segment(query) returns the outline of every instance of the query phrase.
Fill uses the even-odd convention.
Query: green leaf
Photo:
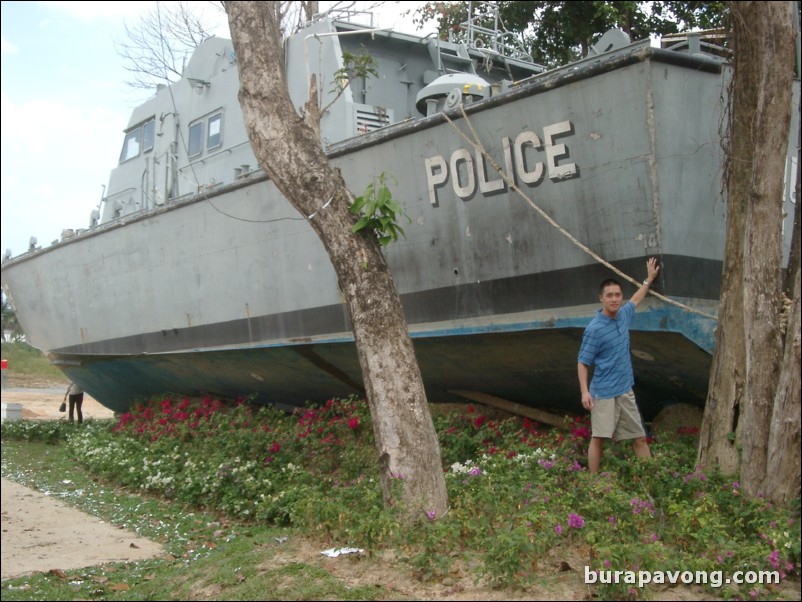
[[[402,208],[391,196],[385,203],[385,207],[393,212],[393,213],[398,214],[402,212]]]
[[[378,197],[378,207],[384,207],[388,202],[392,200],[392,196],[389,190],[386,186],[381,186],[379,190]]]
[[[361,211],[364,206],[366,202],[366,196],[359,196],[361,197],[356,197],[353,203],[349,208],[349,211],[353,214],[357,214]]]
[[[356,233],[357,232],[363,229],[367,226],[370,221],[370,217],[364,216],[352,227],[352,232]]]

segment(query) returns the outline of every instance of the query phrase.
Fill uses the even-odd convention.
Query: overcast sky
[[[122,130],[127,126],[132,109],[148,97],[144,90],[136,90],[124,83],[131,79],[114,44],[125,40],[124,25],[135,26],[143,14],[153,8],[154,2],[39,2],[3,1],[0,25],[2,32],[1,98],[2,186],[1,207],[2,253],[10,249],[15,256],[27,250],[30,238],[35,236],[42,247],[61,237],[62,230],[88,227],[91,211],[99,205],[110,172],[117,162],[123,140]],[[386,2],[378,18],[378,25],[414,34],[411,18],[401,14],[425,2]],[[189,2],[201,10],[209,23],[218,23],[215,34],[229,38],[225,15],[215,8],[215,2]],[[324,11],[333,2],[321,2]]]

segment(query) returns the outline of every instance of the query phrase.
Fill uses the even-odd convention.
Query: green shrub
[[[445,515],[410,529],[400,527],[400,508],[384,506],[367,403],[357,398],[336,400],[288,414],[243,403],[227,404],[211,399],[189,401],[161,398],[135,409],[114,424],[90,421],[81,428],[70,428],[62,422],[4,423],[3,438],[62,442],[90,472],[115,484],[177,500],[190,507],[213,510],[246,521],[294,527],[340,546],[358,546],[371,552],[394,547],[424,580],[447,577],[455,558],[472,558],[475,575],[499,586],[526,586],[534,579],[533,567],[546,562],[553,550],[573,550],[575,560],[593,570],[708,571],[775,570],[785,578],[798,572],[800,557],[799,499],[785,508],[743,496],[737,482],[717,474],[704,474],[695,468],[697,437],[691,432],[652,443],[652,459],[633,458],[628,445],[611,445],[604,456],[604,472],[593,476],[584,468],[588,433],[586,422],[575,423],[567,434],[521,419],[491,420],[472,411],[435,417],[451,507]],[[595,590],[604,598],[640,597],[648,593],[627,583],[598,583]],[[765,586],[728,584],[710,592],[726,597],[761,597],[772,594]]]

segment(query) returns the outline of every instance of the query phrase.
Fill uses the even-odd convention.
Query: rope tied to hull
[[[480,153],[510,188],[520,196],[545,220],[572,243],[599,263],[603,265],[625,280],[640,288],[641,282],[621,271],[571,234],[558,223],[544,210],[540,207],[523,191],[518,187],[512,177],[506,173],[490,154],[486,151],[479,138],[464,109],[464,105],[460,105],[460,112],[472,135],[473,139],[463,132],[445,112],[442,113],[447,122],[451,125],[458,135]],[[698,310],[659,293],[651,289],[647,292],[664,302],[689,312],[717,321],[717,316]]]

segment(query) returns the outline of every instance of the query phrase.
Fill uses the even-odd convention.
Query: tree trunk
[[[742,425],[741,416],[745,391],[745,351],[743,279],[744,269],[743,247],[747,204],[745,196],[737,193],[748,188],[750,172],[733,168],[731,157],[747,155],[750,151],[748,139],[739,133],[733,114],[735,110],[731,90],[729,112],[729,145],[725,169],[727,190],[737,192],[728,195],[726,241],[715,347],[707,397],[700,434],[698,464],[705,469],[718,468],[723,474],[734,475],[739,473],[741,460],[739,449]]]
[[[700,443],[699,464],[731,474],[740,468],[742,487],[749,496],[762,492],[766,475],[772,409],[777,389],[783,345],[779,325],[782,308],[781,285],[781,239],[783,180],[790,122],[793,57],[792,4],[788,2],[732,2],[735,55],[727,175],[728,203],[728,231],[716,349]],[[739,446],[743,457],[736,457]]]
[[[744,246],[744,328],[746,335],[746,404],[744,409],[743,450],[741,484],[747,495],[756,495],[762,490],[766,474],[768,444],[773,402],[777,388],[782,352],[779,323],[782,308],[781,239],[783,184],[790,126],[791,93],[793,81],[793,56],[792,4],[788,2],[733,2],[735,59],[735,120],[741,122],[740,133],[748,138],[749,155],[733,157],[735,169],[745,168],[751,175],[747,190],[728,192],[749,195]]]
[[[439,517],[446,511],[448,502],[439,448],[421,377],[399,298],[377,239],[372,232],[351,233],[355,218],[347,211],[352,198],[339,172],[330,165],[314,129],[298,115],[290,99],[283,71],[284,58],[274,2],[228,2],[226,6],[239,69],[240,83],[239,97],[252,146],[260,165],[280,191],[307,220],[319,237],[330,257],[349,311],[366,389],[382,471],[381,478],[386,504],[393,504],[393,482],[399,482],[403,503],[410,516],[421,517],[423,512]],[[308,111],[306,115],[313,119],[315,111]]]

